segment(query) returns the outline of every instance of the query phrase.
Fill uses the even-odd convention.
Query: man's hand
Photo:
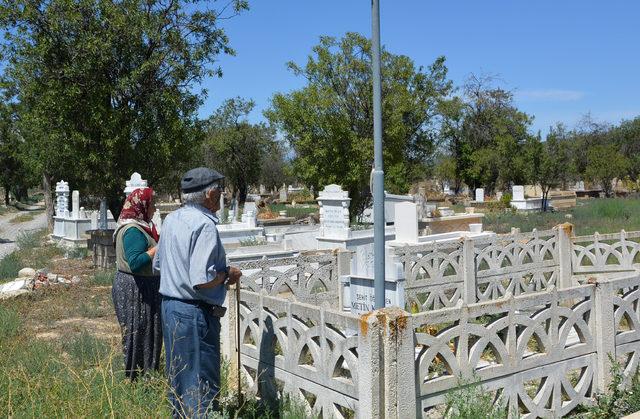
[[[229,274],[228,272],[229,277],[226,283],[226,285],[233,285],[239,282],[242,275],[242,271],[236,267],[229,267]]]

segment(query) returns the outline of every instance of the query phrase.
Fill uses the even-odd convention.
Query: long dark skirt
[[[161,299],[159,292],[160,277],[146,277],[133,275],[117,271],[113,282],[112,297],[118,321],[121,327],[126,376],[133,380],[140,374],[152,369],[159,369],[162,344]]]

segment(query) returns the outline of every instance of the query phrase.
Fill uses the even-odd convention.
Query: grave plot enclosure
[[[395,255],[405,274],[405,301],[412,314],[400,308],[387,308],[359,316],[341,310],[341,275],[349,275],[349,252],[330,252],[291,258],[243,262],[244,280],[239,312],[235,310],[235,294],[229,293],[229,315],[224,320],[223,351],[230,360],[235,360],[235,318],[240,318],[241,368],[250,390],[270,399],[282,392],[295,395],[311,411],[326,417],[442,417],[446,394],[457,389],[461,380],[477,381],[514,416],[528,417],[564,417],[580,404],[591,403],[595,394],[606,390],[610,380],[611,355],[622,364],[627,382],[640,364],[640,275],[637,270],[640,233],[572,237],[570,225],[562,225],[553,230],[396,248]]]

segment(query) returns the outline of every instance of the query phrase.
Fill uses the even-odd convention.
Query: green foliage
[[[483,219],[484,229],[502,234],[510,232],[511,227],[519,227],[524,233],[536,228],[540,230],[549,229],[557,225],[568,221],[575,225],[576,234],[583,235],[598,233],[616,233],[623,229],[627,231],[635,231],[640,230],[640,217],[636,217],[640,210],[640,199],[622,199],[594,199],[583,202],[579,202],[577,207],[569,211],[555,212],[529,212],[525,213],[513,212],[488,212]],[[566,218],[567,214],[571,214],[571,219]]]
[[[267,160],[284,156],[279,154],[269,156],[268,152],[278,148],[275,142],[275,129],[263,123],[251,124],[246,120],[255,105],[253,101],[247,101],[241,98],[235,98],[227,100],[208,120],[206,140],[203,144],[204,161],[207,166],[216,168],[225,174],[227,180],[239,194],[240,203],[245,202],[248,186],[258,182],[263,164]]]
[[[288,64],[293,73],[306,79],[306,86],[288,93],[278,93],[273,96],[271,107],[265,114],[283,133],[295,153],[293,168],[298,178],[306,184],[317,189],[331,183],[339,183],[350,192],[352,212],[359,215],[370,201],[369,179],[373,161],[373,116],[372,107],[371,46],[369,39],[357,33],[347,33],[341,40],[323,35],[304,66],[293,63]],[[407,192],[411,182],[426,175],[425,165],[432,162],[435,150],[436,105],[451,91],[451,83],[446,78],[447,71],[443,58],[438,58],[429,68],[416,67],[409,57],[382,51],[383,124],[385,179],[385,188],[390,192]]]
[[[447,418],[454,419],[490,419],[507,418],[507,409],[504,405],[504,401],[500,400],[494,400],[494,396],[490,391],[486,391],[479,382],[472,382],[460,380],[457,389],[446,394],[446,401],[448,412]]]
[[[111,286],[115,275],[115,270],[98,270],[90,280],[90,285],[105,286]]]
[[[83,332],[69,340],[65,340],[62,345],[62,349],[69,354],[73,362],[82,369],[98,365],[106,359],[110,352],[110,348],[104,341],[99,339],[87,332]]]
[[[510,183],[524,184],[527,179],[530,160],[524,150],[533,137],[527,132],[533,118],[518,110],[513,102],[513,92],[495,86],[493,77],[479,77],[472,75],[463,86],[463,97],[455,97],[442,103],[439,109],[443,117],[443,121],[440,127],[440,136],[444,143],[444,148],[447,157],[453,159],[454,168],[447,167],[448,176],[453,177],[456,185],[463,181],[473,189],[481,186],[491,191],[497,188],[505,190]]]
[[[0,0],[0,26],[4,31],[5,80],[16,106],[18,133],[25,143],[29,166],[53,180],[63,178],[91,194],[107,197],[112,212],[117,218],[121,204],[121,188],[129,174],[137,169],[153,186],[163,182],[172,185],[192,157],[192,151],[201,138],[201,129],[197,121],[197,111],[204,94],[196,89],[205,77],[222,75],[221,70],[212,66],[219,54],[233,54],[229,40],[219,23],[247,8],[247,1],[232,0],[217,10],[204,0],[180,0],[168,2],[157,0],[112,1],[108,0],[53,0],[45,2],[26,0]]]
[[[265,244],[265,242],[263,239],[256,237],[253,237],[245,239],[240,239],[238,244],[242,247],[258,246],[259,245]]]
[[[87,257],[88,255],[88,249],[83,247],[72,247],[66,250],[66,258],[73,259],[83,259]]]
[[[623,177],[629,168],[630,164],[629,159],[620,152],[616,146],[612,144],[606,145],[595,145],[590,148],[587,153],[588,165],[585,171],[586,178],[599,184],[607,197],[611,197],[613,192],[612,181],[616,178]]]
[[[6,307],[0,306],[0,342],[1,342],[14,337],[20,332],[21,328],[21,321],[18,313],[11,309]]]
[[[13,252],[3,257],[0,261],[0,279],[13,279],[17,277],[19,270],[23,267],[21,259],[17,252]]]
[[[609,355],[610,361],[612,362],[611,373],[611,381],[608,386],[608,391],[603,394],[596,395],[596,404],[588,409],[586,413],[582,417],[597,419],[617,419],[631,414],[640,411],[640,374],[637,370],[633,376],[629,387],[625,388],[623,384],[624,378],[622,366]]]
[[[43,235],[41,231],[22,231],[18,233],[16,238],[16,242],[20,250],[29,250],[39,246],[43,239]]]

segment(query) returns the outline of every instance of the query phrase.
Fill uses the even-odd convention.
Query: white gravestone
[[[430,213],[427,202],[426,193],[424,188],[420,187],[418,191],[417,195],[414,196],[414,200],[417,206],[418,219],[423,219],[429,217]]]
[[[410,243],[418,243],[418,212],[416,203],[405,202],[395,204],[395,231],[396,235],[395,239],[397,242]]]
[[[68,205],[69,191],[70,191],[68,183],[62,180],[56,184],[56,217],[68,217]]]
[[[445,182],[443,186],[443,193],[446,195],[451,195],[452,193],[449,183],[447,183]]]
[[[288,198],[287,192],[287,188],[285,184],[283,184],[279,192],[279,198],[280,202],[286,202]]]
[[[219,206],[219,210],[216,213],[216,215],[220,223],[224,223],[224,193],[221,193],[220,196]]]
[[[482,188],[477,188],[475,192],[475,201],[478,202],[483,203],[484,201],[484,189]]]
[[[136,189],[141,188],[147,188],[147,181],[142,179],[141,175],[135,171],[131,176],[130,180],[126,181],[126,185],[124,191],[125,195],[127,196]]]
[[[520,185],[514,185],[512,189],[513,194],[512,196],[512,200],[515,201],[524,201],[524,186]]]
[[[319,205],[320,221],[320,229],[319,233],[320,237],[347,238],[350,236],[349,220],[349,207],[351,199],[348,196],[348,191],[343,191],[340,185],[331,184],[325,187],[323,191],[320,191],[317,201]]]
[[[374,286],[374,281],[372,278],[354,277],[350,277],[350,283],[348,287],[350,296],[349,306],[349,310],[352,314],[361,315],[374,310],[375,297]],[[399,307],[403,309],[405,304],[404,299],[404,285],[403,281],[385,280],[385,307]]]
[[[79,196],[79,191],[75,190],[72,193],[72,213],[71,217],[72,219],[76,219],[80,218]]]

